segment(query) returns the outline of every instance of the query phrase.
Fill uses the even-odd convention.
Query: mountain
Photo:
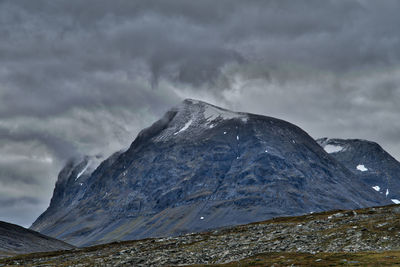
[[[75,247],[64,242],[44,235],[34,231],[24,228],[20,226],[0,221],[0,257],[5,256],[9,256],[17,254],[37,252],[41,252],[59,250],[64,250],[71,249],[75,248]]]
[[[30,228],[80,246],[109,242],[115,240],[126,240],[160,236],[169,236],[258,221],[274,217],[294,215],[334,209],[350,209],[391,203],[385,197],[360,181],[350,171],[324,151],[306,132],[291,123],[271,117],[230,111],[199,101],[187,99],[167,112],[161,119],[148,128],[141,131],[128,150],[115,154],[103,162],[92,172],[84,171],[87,161],[71,163],[60,173],[49,208],[34,223]]]
[[[62,225],[62,218],[74,211],[75,207],[81,204],[80,199],[81,201],[88,189],[89,185],[91,184],[89,179],[94,170],[98,168],[97,172],[105,172],[112,164],[121,153],[122,152],[117,152],[101,163],[102,157],[100,156],[84,156],[83,158],[73,159],[67,162],[64,168],[59,173],[49,208],[43,213],[39,217],[30,229],[41,231],[39,230],[50,226],[54,230],[62,232],[63,230],[58,227]],[[38,224],[40,221],[40,228],[32,227]]]
[[[347,167],[351,171],[362,181],[396,204],[400,204],[400,163],[395,159],[380,146],[377,143],[365,140],[355,139],[350,139],[346,140],[342,139],[334,139],[323,138],[316,140],[320,145],[337,160]]]

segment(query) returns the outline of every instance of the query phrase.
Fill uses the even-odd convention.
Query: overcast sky
[[[324,1],[316,0],[298,1],[170,0],[155,1],[109,0],[0,0],[0,219],[28,227],[49,205],[57,174],[68,158],[86,154],[102,154],[106,156],[115,151],[129,146],[139,131],[159,118],[165,111],[185,98],[195,98],[238,111],[244,111],[278,117],[298,125],[314,137],[362,138],[376,141],[395,157],[400,160],[400,15],[400,1],[393,0],[375,1]]]

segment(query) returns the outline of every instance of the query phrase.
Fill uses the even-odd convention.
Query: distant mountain
[[[346,168],[330,156],[305,132],[298,127],[285,121],[265,116],[234,112],[199,101],[187,99],[167,113],[150,127],[141,131],[128,150],[113,155],[92,172],[85,170],[89,159],[68,164],[60,173],[49,208],[31,225],[33,229],[76,245],[85,245],[158,236],[167,236],[200,231],[224,226],[242,224],[280,216],[295,215],[334,209],[349,209],[387,204],[391,202],[370,187],[361,182]]]
[[[59,250],[73,249],[75,247],[64,242],[44,235],[34,231],[12,224],[0,221],[0,257],[35,252],[41,252]]]
[[[343,164],[359,178],[359,180],[367,184],[372,188],[396,204],[400,204],[400,163],[384,150],[381,146],[374,142],[357,139],[350,139],[346,140],[342,139],[334,139],[322,138],[317,140],[320,145],[337,160]]]

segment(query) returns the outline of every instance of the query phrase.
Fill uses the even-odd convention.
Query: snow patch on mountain
[[[340,152],[345,148],[341,146],[328,144],[329,145],[324,146],[324,150],[328,153],[330,154],[331,153],[336,153]]]
[[[179,131],[174,133],[174,135],[176,135],[184,131],[189,128],[190,124],[191,125],[193,121],[191,118]]]
[[[400,200],[396,199],[391,199],[392,202],[396,204],[400,204]]]
[[[247,116],[239,113],[226,110],[213,106],[209,104],[203,103],[204,109],[204,118],[209,122],[211,122],[217,119],[227,120],[231,119],[238,118],[242,119],[243,122],[247,122]]]
[[[342,152],[346,151],[348,148],[349,147],[345,144],[344,144],[337,139],[332,139],[325,137],[326,138],[321,138],[316,140],[323,148],[326,152],[330,154]]]
[[[165,141],[172,137],[179,136],[179,138],[184,138],[190,135],[200,135],[205,131],[209,131],[210,129],[217,128],[222,122],[227,120],[236,119],[242,123],[248,122],[248,114],[244,113],[230,111],[201,101],[186,99],[180,104],[170,110],[165,117],[158,121],[150,127],[144,130],[150,132],[159,128],[163,127],[162,131],[153,141]],[[226,130],[223,134],[227,134]]]
[[[360,165],[357,165],[356,169],[362,172],[368,171],[368,167],[367,169],[363,164],[358,164]]]
[[[372,188],[376,191],[380,192],[378,191],[380,191],[380,187],[378,186],[373,186]]]
[[[76,179],[75,177],[75,181],[81,177],[83,173],[87,170],[90,164],[89,163],[91,162],[88,162],[84,168],[78,173]]]

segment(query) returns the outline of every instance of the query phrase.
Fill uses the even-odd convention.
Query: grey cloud
[[[51,153],[53,153],[56,158],[67,158],[77,156],[75,153],[76,150],[74,149],[73,144],[69,143],[62,139],[48,133],[44,132],[38,132],[34,130],[28,130],[26,129],[21,131],[17,130],[13,131],[9,129],[5,129],[0,127],[0,145],[2,140],[7,140],[7,142],[11,141],[18,142],[22,142],[33,141],[45,145]]]
[[[13,46],[14,54],[20,54],[23,59],[31,58],[34,67],[38,68],[37,59],[44,63],[46,58],[51,59],[36,71],[37,75],[33,77],[30,71],[13,72],[17,77],[9,77],[13,81],[18,81],[23,88],[28,84],[44,87],[49,86],[48,90],[56,90],[58,79],[82,79],[80,75],[98,71],[120,70],[125,71],[136,68],[138,63],[143,63],[150,71],[149,78],[154,87],[162,75],[175,81],[188,83],[195,86],[215,80],[224,64],[261,59],[271,65],[286,62],[310,65],[336,71],[347,70],[357,67],[366,67],[370,64],[386,64],[398,62],[399,55],[394,48],[399,44],[395,37],[396,29],[391,25],[397,25],[395,18],[385,24],[376,22],[373,18],[374,13],[386,13],[396,9],[396,2],[390,4],[376,6],[370,2],[348,1],[344,2],[330,1],[295,1],[253,1],[203,2],[195,4],[182,1],[159,2],[155,1],[140,1],[108,3],[104,1],[56,1],[51,4],[43,0],[41,5],[26,2],[18,7],[25,11],[18,17],[27,17],[26,21],[19,19],[21,27],[15,27],[16,37],[33,21],[33,31],[25,33],[33,42],[37,39],[41,49],[28,41],[22,44],[26,47]],[[13,2],[5,2],[12,6],[18,5]],[[51,80],[45,79],[45,75],[51,75]],[[10,16],[10,21],[15,20],[15,16]],[[367,19],[372,15],[372,21]],[[53,61],[58,58],[61,62]]]
[[[48,178],[44,175],[39,175],[45,173],[40,168],[44,167],[36,163],[25,164],[28,163],[23,161],[19,161],[11,165],[9,162],[4,163],[0,163],[1,170],[0,171],[1,182],[4,184],[18,186],[19,184],[38,185],[42,185],[43,179]],[[36,173],[38,177],[32,177],[32,173]]]
[[[2,221],[11,222],[28,228],[31,224],[29,220],[36,218],[40,215],[41,211],[39,210],[46,208],[46,204],[42,203],[36,198],[28,198],[25,197],[21,198],[14,198],[0,199],[0,203],[1,207],[0,211],[0,220]]]
[[[39,204],[40,202],[38,199],[30,197],[23,197],[21,198],[10,198],[4,199],[0,198],[0,205],[5,206],[11,207],[16,205],[20,205],[25,203],[34,204],[32,205]]]
[[[109,154],[116,150],[129,146],[140,129],[149,125],[184,97],[198,98],[233,109],[270,115],[286,119],[302,127],[313,136],[359,137],[377,141],[400,159],[400,147],[398,143],[400,124],[396,120],[400,110],[399,72],[400,60],[399,15],[400,2],[393,0],[382,1],[362,0],[340,1],[293,1],[279,0],[263,1],[207,0],[197,1],[175,0],[162,1],[44,0],[1,0],[0,6],[0,152],[2,156],[0,182],[9,186],[9,195],[23,196],[23,191],[30,186],[40,201],[29,207],[37,210],[25,216],[25,221],[32,221],[48,203],[57,171],[69,157],[84,154]],[[24,220],[22,216],[0,206],[0,219]],[[44,155],[52,159],[52,165],[39,160]],[[48,185],[41,197],[38,187]],[[19,211],[28,209],[22,200]],[[15,191],[11,179],[22,189]]]

